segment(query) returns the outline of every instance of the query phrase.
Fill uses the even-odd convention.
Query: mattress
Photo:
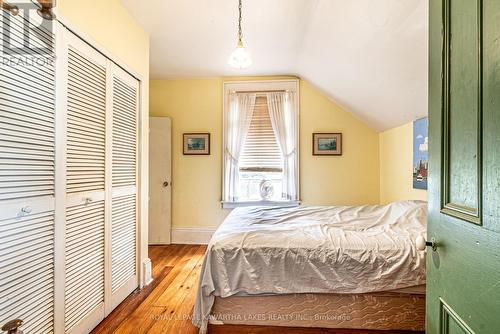
[[[200,333],[205,333],[215,297],[293,294],[361,294],[407,288],[425,284],[425,253],[416,249],[415,240],[418,235],[426,235],[427,203],[419,201],[402,201],[386,205],[329,207],[323,206],[303,206],[292,208],[251,207],[234,209],[214,234],[208,246],[201,272],[192,322],[200,328]]]
[[[295,294],[264,296],[235,296],[224,298],[216,297],[211,316],[210,323],[217,325],[223,324],[306,327],[356,329],[425,331],[425,295],[395,292],[376,292],[365,294]]]

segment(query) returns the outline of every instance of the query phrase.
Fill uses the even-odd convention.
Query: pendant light
[[[241,25],[242,19],[242,0],[239,0],[239,5],[238,10],[239,8],[238,32],[238,40],[236,49],[231,53],[230,57],[228,62],[231,67],[238,69],[243,69],[247,68],[252,65],[252,61],[250,56],[248,52],[244,47],[242,37],[242,29]]]

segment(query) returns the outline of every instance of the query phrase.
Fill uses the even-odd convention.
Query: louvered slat
[[[54,296],[54,213],[50,211],[43,213],[35,214],[19,218],[8,219],[0,221],[0,233],[1,237],[0,250],[0,277],[0,324],[16,318],[21,318],[26,322],[22,329],[27,333],[40,333],[53,333]]]
[[[241,155],[240,169],[248,171],[270,170],[281,171],[283,163],[282,160],[282,155],[275,136],[268,110],[266,97],[258,96],[256,102],[250,126]]]
[[[132,277],[136,274],[136,194],[113,198],[112,204],[112,229],[111,233],[112,245],[112,258],[111,262],[112,270],[112,277],[111,284],[113,293],[118,289]]]
[[[126,82],[115,76],[113,79],[113,146],[112,183],[113,187],[132,186],[136,185],[136,179],[137,163],[136,159],[137,149],[137,110],[138,106],[137,95],[137,88],[129,86]]]
[[[55,74],[54,64],[50,59],[53,55],[53,35],[42,27],[36,27],[28,22],[23,15],[12,16],[9,12],[0,9],[0,25],[4,28],[8,25],[10,29],[0,29],[0,43],[2,51],[3,63],[0,67],[0,207],[0,305],[0,325],[18,317],[24,320],[23,328],[24,333],[45,334],[54,332],[54,234],[55,222],[53,206],[53,198],[55,191],[54,176],[55,154]],[[28,208],[33,212],[27,215],[13,209],[8,209],[13,205]],[[13,47],[23,49],[24,54],[15,53],[7,48],[8,43]],[[35,48],[43,48],[49,53],[42,55]],[[34,62],[29,61],[34,55],[38,60]],[[26,43],[28,33],[30,43]],[[42,56],[46,56],[46,61],[42,61]]]
[[[65,293],[65,328],[67,332],[86,317],[88,313],[104,302],[104,201],[99,201],[91,204],[68,207],[66,215],[66,270]]]
[[[105,124],[106,102],[106,75],[105,68],[95,63],[83,56],[76,50],[70,47],[68,54],[68,86],[67,141],[67,190],[68,194],[91,191],[103,191],[105,184]],[[81,171],[87,172],[83,178]]]
[[[54,141],[55,89],[54,85],[55,77],[54,65],[50,62],[13,66],[9,63],[0,67],[0,201],[30,197],[54,196]],[[8,37],[11,44],[18,47],[23,45],[25,35],[23,28],[24,20],[21,15],[14,17],[5,11],[1,11],[0,16],[2,21],[10,20],[10,33],[4,29],[0,35],[0,42],[3,46],[4,39]],[[31,35],[30,45],[37,47],[52,47],[53,36],[48,32],[37,28],[41,35],[44,42]],[[8,59],[9,52],[6,48],[4,56]],[[30,172],[37,169],[37,173]]]

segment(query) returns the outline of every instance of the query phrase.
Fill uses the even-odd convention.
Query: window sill
[[[258,206],[265,206],[288,207],[295,207],[301,205],[301,201],[243,201],[241,202],[221,202],[222,204],[222,208],[227,209],[231,209],[239,207]]]

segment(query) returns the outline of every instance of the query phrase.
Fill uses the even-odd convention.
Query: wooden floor
[[[95,333],[132,333],[136,334],[149,333],[196,334],[199,330],[192,325],[190,319],[195,299],[196,287],[206,246],[182,245],[171,245],[167,246],[151,246],[148,252],[153,264],[153,283],[141,290],[134,292],[91,332]],[[417,333],[418,332],[391,331],[379,331],[297,328],[250,326],[209,326],[209,334],[281,334],[285,333],[298,334],[393,334]]]

